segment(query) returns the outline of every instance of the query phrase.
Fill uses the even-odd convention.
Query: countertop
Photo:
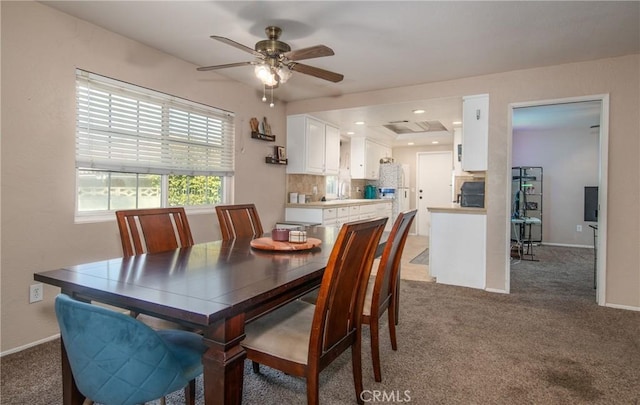
[[[318,208],[337,207],[357,205],[374,204],[389,202],[392,200],[386,199],[337,199],[335,200],[324,201],[320,201],[305,203],[287,203],[285,208]]]
[[[434,207],[427,207],[428,211],[434,213],[453,213],[476,214],[486,214],[486,208],[468,207],[462,207],[457,203],[451,203],[451,204]]]

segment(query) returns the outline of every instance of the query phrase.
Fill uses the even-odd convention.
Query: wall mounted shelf
[[[266,141],[271,141],[271,142],[275,141],[276,137],[275,135],[270,135],[252,131],[251,134],[251,138]]]
[[[287,165],[288,161],[288,159],[278,159],[268,156],[266,157],[265,158],[265,162],[269,164],[276,164],[283,165]]]

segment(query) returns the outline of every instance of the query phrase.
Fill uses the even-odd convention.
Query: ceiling
[[[210,35],[223,36],[252,48],[256,42],[265,38],[264,28],[274,24],[284,29],[280,40],[289,44],[293,50],[321,44],[333,49],[336,55],[305,60],[305,64],[340,73],[346,76],[342,82],[334,83],[297,73],[285,84],[273,91],[277,102],[284,102],[405,86],[529,68],[640,53],[640,2],[596,1],[547,2],[543,1],[486,2],[438,1],[256,1],[41,1],[45,4],[199,66],[251,61],[251,55],[221,42],[210,39]],[[406,144],[408,136],[398,140],[396,134],[381,126],[391,121],[439,121],[450,131],[461,116],[461,98],[450,98],[328,112],[319,116],[341,126],[341,132],[366,130],[368,135],[389,141],[394,145]],[[214,80],[222,75],[255,87],[258,98],[262,93],[262,88],[249,65],[200,73],[204,79]],[[450,143],[451,133],[428,132],[415,137],[417,144],[431,143],[434,139]],[[427,110],[418,117],[410,112],[417,108]],[[363,127],[354,127],[355,120],[367,121]]]

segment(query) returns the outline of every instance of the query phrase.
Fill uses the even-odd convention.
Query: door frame
[[[592,101],[601,101],[599,142],[599,151],[598,174],[599,179],[598,200],[598,227],[596,245],[597,252],[596,271],[596,304],[603,306],[606,302],[606,269],[607,247],[607,223],[608,167],[609,125],[609,93],[596,95],[564,98],[512,103],[508,104],[508,119],[507,156],[506,179],[511,177],[513,139],[513,128],[512,124],[513,110],[517,108],[566,103]],[[510,237],[511,227],[509,210],[505,219],[505,235],[506,233],[505,257],[510,258]],[[505,281],[506,292],[510,293],[510,260],[507,259],[505,272],[506,276]],[[510,192],[505,193],[507,207],[511,206],[511,197]],[[510,183],[506,181],[506,187],[510,187]]]
[[[417,215],[415,220],[416,226],[415,225],[416,235],[420,235],[420,215],[426,215],[427,213],[419,209],[419,201],[420,199],[419,186],[421,178],[420,167],[420,156],[438,154],[450,154],[452,161],[451,173],[453,173],[453,151],[449,150],[435,150],[433,151],[424,151],[416,152],[416,165],[415,196],[415,206],[418,210]],[[430,232],[427,232],[427,237],[430,237]],[[450,184],[450,188],[453,189],[453,184]],[[452,176],[450,175],[450,181]]]

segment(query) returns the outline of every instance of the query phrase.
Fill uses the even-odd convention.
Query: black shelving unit
[[[543,201],[543,167],[522,167],[512,167],[512,218],[519,218],[523,217],[540,219],[539,223],[528,225],[526,230],[524,226],[512,231],[512,239],[516,239],[517,235],[513,234],[516,230],[520,232],[520,236],[519,240],[527,239],[531,242],[536,243],[542,242]]]

